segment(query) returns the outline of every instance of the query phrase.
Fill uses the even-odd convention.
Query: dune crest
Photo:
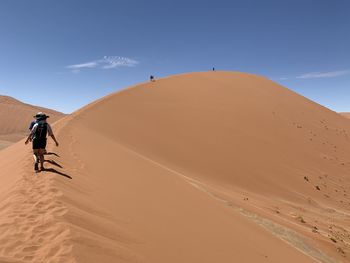
[[[207,72],[180,75],[138,85],[103,98],[56,123],[54,127],[61,145],[55,149],[50,141],[49,150],[55,153],[46,157],[49,170],[36,176],[31,170],[30,150],[20,142],[0,152],[0,182],[2,215],[0,223],[0,262],[250,262],[349,262],[350,244],[349,222],[350,123],[341,116],[263,77],[235,72]]]

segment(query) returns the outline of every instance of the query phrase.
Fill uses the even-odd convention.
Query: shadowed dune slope
[[[0,152],[0,176],[3,198],[0,203],[2,214],[0,225],[0,262],[266,262],[347,262],[350,251],[349,179],[350,165],[350,123],[341,116],[263,77],[235,72],[206,72],[180,75],[138,85],[100,99],[56,123],[54,128],[60,142],[60,148],[48,147],[58,155],[46,155],[48,170],[36,176],[31,171],[30,149],[23,152],[24,145],[16,144]]]
[[[6,96],[0,96],[0,118],[1,122],[0,129],[0,150],[1,148],[1,144],[9,144],[17,141],[23,138],[28,132],[28,127],[33,118],[32,116],[39,112],[43,112],[50,116],[50,121],[54,122],[63,117],[64,114],[53,110],[27,104],[21,102],[13,98]]]

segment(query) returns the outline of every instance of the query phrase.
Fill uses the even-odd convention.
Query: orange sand
[[[0,262],[83,262],[279,262],[348,262],[350,250],[350,201],[348,196],[350,189],[350,123],[340,115],[262,77],[235,72],[208,72],[179,75],[136,86],[108,96],[56,122],[54,128],[61,145],[56,149],[51,140],[48,149],[58,155],[46,156],[50,170],[34,175],[30,146],[24,146],[23,140],[0,152]]]
[[[344,113],[346,112],[342,113],[339,113],[342,115],[348,118],[350,118],[350,113]]]
[[[0,118],[1,122],[0,129],[0,150],[23,138],[29,132],[28,128],[30,123],[33,119],[32,116],[39,112],[43,112],[50,116],[50,121],[54,122],[63,117],[65,115],[56,111],[44,108],[23,103],[13,98],[6,96],[0,96]]]

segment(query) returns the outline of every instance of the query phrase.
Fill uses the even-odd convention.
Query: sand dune
[[[0,149],[11,144],[11,143],[16,142],[23,138],[28,132],[28,127],[33,118],[32,116],[39,112],[43,112],[50,115],[50,121],[54,122],[63,117],[64,114],[53,110],[41,107],[31,105],[23,103],[13,98],[6,96],[0,96],[0,118],[1,122],[0,129]]]
[[[350,113],[344,112],[340,113],[340,114],[348,118],[350,118]]]
[[[49,170],[36,175],[32,171],[30,148],[24,146],[22,141],[0,152],[0,245],[0,262],[251,262],[348,262],[350,250],[350,201],[348,196],[350,189],[350,123],[343,117],[263,77],[233,72],[210,72],[179,75],[139,85],[108,96],[58,121],[54,127],[61,145],[58,149],[49,144],[49,150],[58,154],[46,156]]]
[[[9,141],[0,140],[0,150],[1,150],[11,145],[12,144],[14,143]]]

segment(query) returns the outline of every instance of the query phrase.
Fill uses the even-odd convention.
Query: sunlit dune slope
[[[343,113],[339,113],[342,115],[348,118],[350,118],[350,113],[344,112]]]
[[[199,188],[217,202],[232,202],[245,207],[240,201],[249,200],[248,210],[260,213],[270,219],[277,220],[267,212],[280,213],[279,209],[289,211],[287,215],[278,218],[277,223],[287,219],[290,228],[296,230],[293,222],[304,218],[317,221],[331,205],[338,209],[349,209],[338,202],[346,202],[347,197],[334,193],[335,179],[349,187],[349,181],[346,176],[350,170],[349,139],[350,125],[339,115],[262,77],[247,74],[226,72],[209,72],[188,74],[161,79],[154,82],[142,84],[111,95],[78,111],[65,129],[66,143],[73,140],[73,149],[77,150],[78,161],[99,190],[91,200],[111,213],[122,214],[135,223],[131,228],[144,245],[130,251],[141,251],[151,262],[165,260],[169,254],[175,262],[194,254],[194,258],[191,262],[205,258],[210,262],[224,244],[237,242],[237,229],[236,218],[228,224],[216,221],[219,213],[211,211],[207,202],[201,208],[195,197],[187,197],[184,184],[176,190],[179,178]],[[240,239],[240,249],[252,262],[258,260],[248,247],[248,239]],[[312,233],[312,227],[328,228],[327,222],[316,225],[307,222],[305,231]],[[326,234],[320,236],[321,244],[327,240],[326,251],[334,249]],[[230,245],[219,261],[232,259]],[[197,247],[186,243],[197,243],[200,239],[202,244]],[[308,207],[312,213],[298,212]],[[204,217],[209,225],[199,224]],[[205,237],[197,238],[195,233],[203,233]],[[204,215],[196,211],[200,207],[199,211],[208,210]],[[266,246],[272,249],[271,243],[266,241]],[[188,216],[192,208],[197,212]],[[188,229],[197,226],[193,233]],[[177,250],[187,251],[176,255]],[[296,246],[292,238],[288,242]],[[198,252],[206,250],[205,256]],[[251,236],[247,233],[238,236]],[[261,211],[255,207],[263,207]]]
[[[15,142],[23,138],[28,132],[29,123],[32,121],[34,115],[38,112],[43,112],[50,116],[50,121],[54,122],[64,116],[62,113],[49,109],[37,106],[35,106],[23,103],[13,98],[6,96],[0,96],[0,118],[1,122],[0,129],[0,141],[3,141],[10,143]],[[1,148],[1,142],[0,143]]]
[[[182,172],[190,173],[197,178],[244,187],[251,190],[264,192],[267,186],[269,192],[286,194],[298,186],[301,175],[316,167],[323,169],[325,173],[335,165],[327,160],[336,154],[339,164],[349,157],[349,131],[350,125],[335,113],[284,88],[265,78],[246,74],[223,72],[197,73],[189,75],[177,76],[137,86],[106,98],[102,101],[80,113],[81,124],[86,128],[124,145],[150,158],[155,159],[163,164]]]
[[[25,151],[23,141],[0,152],[0,178],[2,215],[0,221],[0,262],[144,262],[347,262],[350,251],[349,175],[350,169],[350,123],[343,117],[263,77],[235,72],[208,72],[179,75],[138,85],[110,95],[95,102],[56,123],[54,128],[61,146],[55,149],[50,141],[48,150],[57,154],[46,156],[46,166],[50,170],[33,175],[29,146]]]

